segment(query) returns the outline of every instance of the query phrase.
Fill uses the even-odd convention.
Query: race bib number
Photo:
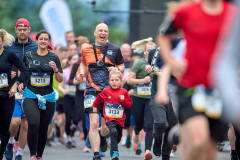
[[[31,76],[31,85],[34,86],[40,87],[49,86],[50,84],[50,73],[32,73]]]
[[[137,85],[137,95],[147,95],[147,96],[151,95],[151,89],[152,83],[151,82],[149,83],[142,83]]]
[[[155,65],[153,74],[158,76],[162,74],[162,72],[160,68],[156,66]]]
[[[84,91],[86,88],[86,83],[80,83],[78,88],[80,91]]]
[[[112,118],[122,118],[123,114],[123,106],[119,104],[107,103],[106,102],[105,109],[105,113],[107,117]]]
[[[86,97],[85,95],[84,102],[84,106],[85,110],[86,108],[90,108],[93,107],[93,104],[96,98],[95,96],[91,95],[87,95]]]
[[[18,92],[16,92],[15,95],[15,99],[22,99],[23,96],[24,95]]]
[[[0,88],[8,87],[9,86],[8,83],[8,77],[6,73],[0,73]]]
[[[205,87],[200,85],[196,87],[194,93],[192,97],[192,104],[194,109],[199,112],[205,112],[206,115],[211,118],[216,119],[220,118],[220,117],[222,114],[223,106],[222,102],[219,97],[219,92],[215,89],[205,89]]]

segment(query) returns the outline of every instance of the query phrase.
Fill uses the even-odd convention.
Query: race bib
[[[149,83],[142,83],[137,85],[137,95],[149,95],[147,96],[151,95],[151,89],[152,83],[151,82]]]
[[[86,95],[84,99],[84,108],[87,109],[85,108],[89,108],[93,107],[93,104],[96,98],[95,96],[91,95]]]
[[[160,68],[156,66],[155,65],[153,74],[158,76],[162,74],[162,72]]]
[[[9,86],[8,83],[8,75],[5,73],[0,73],[0,88],[8,87]]]
[[[86,88],[86,83],[80,83],[78,88],[80,91],[84,91]]]
[[[76,86],[74,85],[66,85],[65,88],[69,90],[69,91],[68,95],[75,96],[76,94]]]
[[[15,95],[15,99],[22,99],[23,96],[24,95],[18,92],[16,92]]]
[[[31,85],[34,86],[40,87],[49,86],[50,84],[50,73],[32,73],[31,76]]]
[[[223,105],[222,102],[219,97],[219,92],[215,89],[206,89],[204,86],[200,85],[195,88],[194,93],[192,97],[192,104],[194,109],[199,112],[205,112],[205,114],[209,117],[214,119],[218,119],[222,114]]]
[[[105,109],[105,113],[107,117],[112,118],[122,118],[123,114],[123,106],[119,104],[107,103],[106,102]]]

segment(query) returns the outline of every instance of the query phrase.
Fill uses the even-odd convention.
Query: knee
[[[115,136],[119,135],[118,134],[117,129],[116,128],[112,128],[111,130],[111,134]]]
[[[102,125],[102,130],[106,133],[108,133],[109,132],[109,128],[105,125]]]
[[[21,123],[21,118],[17,117],[13,117],[15,118],[12,118],[11,123],[11,127],[19,127],[19,126]]]
[[[21,130],[25,131],[26,133],[28,129],[28,123],[25,117],[23,120],[22,118],[21,125]]]
[[[162,131],[162,132],[166,132],[165,131],[169,126],[168,122],[166,121],[160,121],[162,122],[154,123],[154,128],[155,128]]]
[[[98,129],[99,123],[99,121],[97,120],[91,120],[90,123],[90,128],[94,130],[97,129]]]
[[[29,129],[34,128],[38,128],[39,126],[39,122],[36,120],[32,120],[28,122],[28,127]]]

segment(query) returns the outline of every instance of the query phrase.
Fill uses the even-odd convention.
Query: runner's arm
[[[129,76],[127,82],[127,83],[131,85],[135,85],[141,83],[145,83],[144,80],[145,79],[136,79],[136,73],[135,73],[131,71],[130,72]]]
[[[103,102],[104,100],[103,96],[104,92],[103,90],[97,97],[94,102],[93,105],[93,107],[98,108],[99,104]]]
[[[125,67],[124,63],[116,66],[119,68],[120,72],[122,72],[123,73],[125,69]]]
[[[121,103],[121,105],[125,108],[130,108],[131,107],[133,103],[127,91],[126,91],[124,95],[124,100],[119,102]]]

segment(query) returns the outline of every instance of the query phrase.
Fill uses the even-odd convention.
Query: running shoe
[[[100,149],[102,152],[106,152],[107,148],[107,142],[105,137],[104,137],[100,134],[100,130],[99,129],[100,143]]]
[[[72,140],[74,141],[71,141],[71,144],[74,149],[76,146],[76,141]]]
[[[58,139],[58,143],[62,145],[66,145],[65,144],[63,137],[59,137]]]
[[[114,151],[113,153],[112,160],[119,160],[119,155],[118,151]]]
[[[13,151],[16,152],[18,151],[19,143],[20,142],[16,141],[15,140],[14,145]]]
[[[93,160],[102,160],[100,155],[95,155],[93,158]]]
[[[134,151],[138,150],[137,149],[138,144],[136,143],[134,143]]]
[[[172,150],[169,156],[170,156],[170,158],[176,157],[175,156],[173,152],[173,150]]]
[[[8,160],[12,160],[13,158],[13,144],[9,143],[8,142],[5,152],[5,158]]]
[[[126,148],[128,148],[128,150],[131,146],[131,144],[130,137],[127,137],[126,139],[126,143],[125,144]]]
[[[111,141],[108,142],[108,146],[110,149],[110,157],[114,156],[113,155],[113,150],[111,148]]]
[[[172,127],[168,135],[168,142],[170,146],[174,144],[174,145],[178,145],[179,141],[179,126],[178,125],[174,125],[176,126]]]
[[[104,153],[100,150],[99,149],[99,154],[101,157],[105,157],[105,153]]]
[[[59,142],[59,139],[56,137],[54,137],[54,142]]]
[[[36,155],[32,156],[31,155],[30,160],[37,160],[36,156],[34,156]]]
[[[37,160],[43,160],[43,158],[41,157],[37,157]]]
[[[73,148],[72,147],[72,145],[71,141],[69,141],[66,143],[66,147],[69,149]]]
[[[86,146],[91,149],[91,144],[89,138],[90,137],[87,137],[86,142]]]
[[[19,155],[15,157],[15,160],[23,160],[22,155]]]
[[[80,134],[80,138],[83,140],[85,137],[84,133],[82,131]]]
[[[52,144],[51,144],[49,139],[47,139],[46,144],[46,146],[51,147],[52,147]]]
[[[125,136],[121,138],[121,146],[125,146],[126,144],[126,136]]]
[[[140,155],[142,152],[141,146],[139,145],[137,145],[137,148],[135,153],[136,155]]]
[[[160,157],[161,155],[161,151],[162,141],[159,141],[155,139],[153,146],[153,152],[156,157]]]
[[[238,156],[237,153],[232,153],[234,152],[230,151],[231,160],[238,160]]]
[[[150,150],[146,150],[144,157],[144,160],[151,160],[152,158],[152,154]]]
[[[86,153],[90,152],[90,149],[85,145],[84,149],[83,150],[84,153]]]

